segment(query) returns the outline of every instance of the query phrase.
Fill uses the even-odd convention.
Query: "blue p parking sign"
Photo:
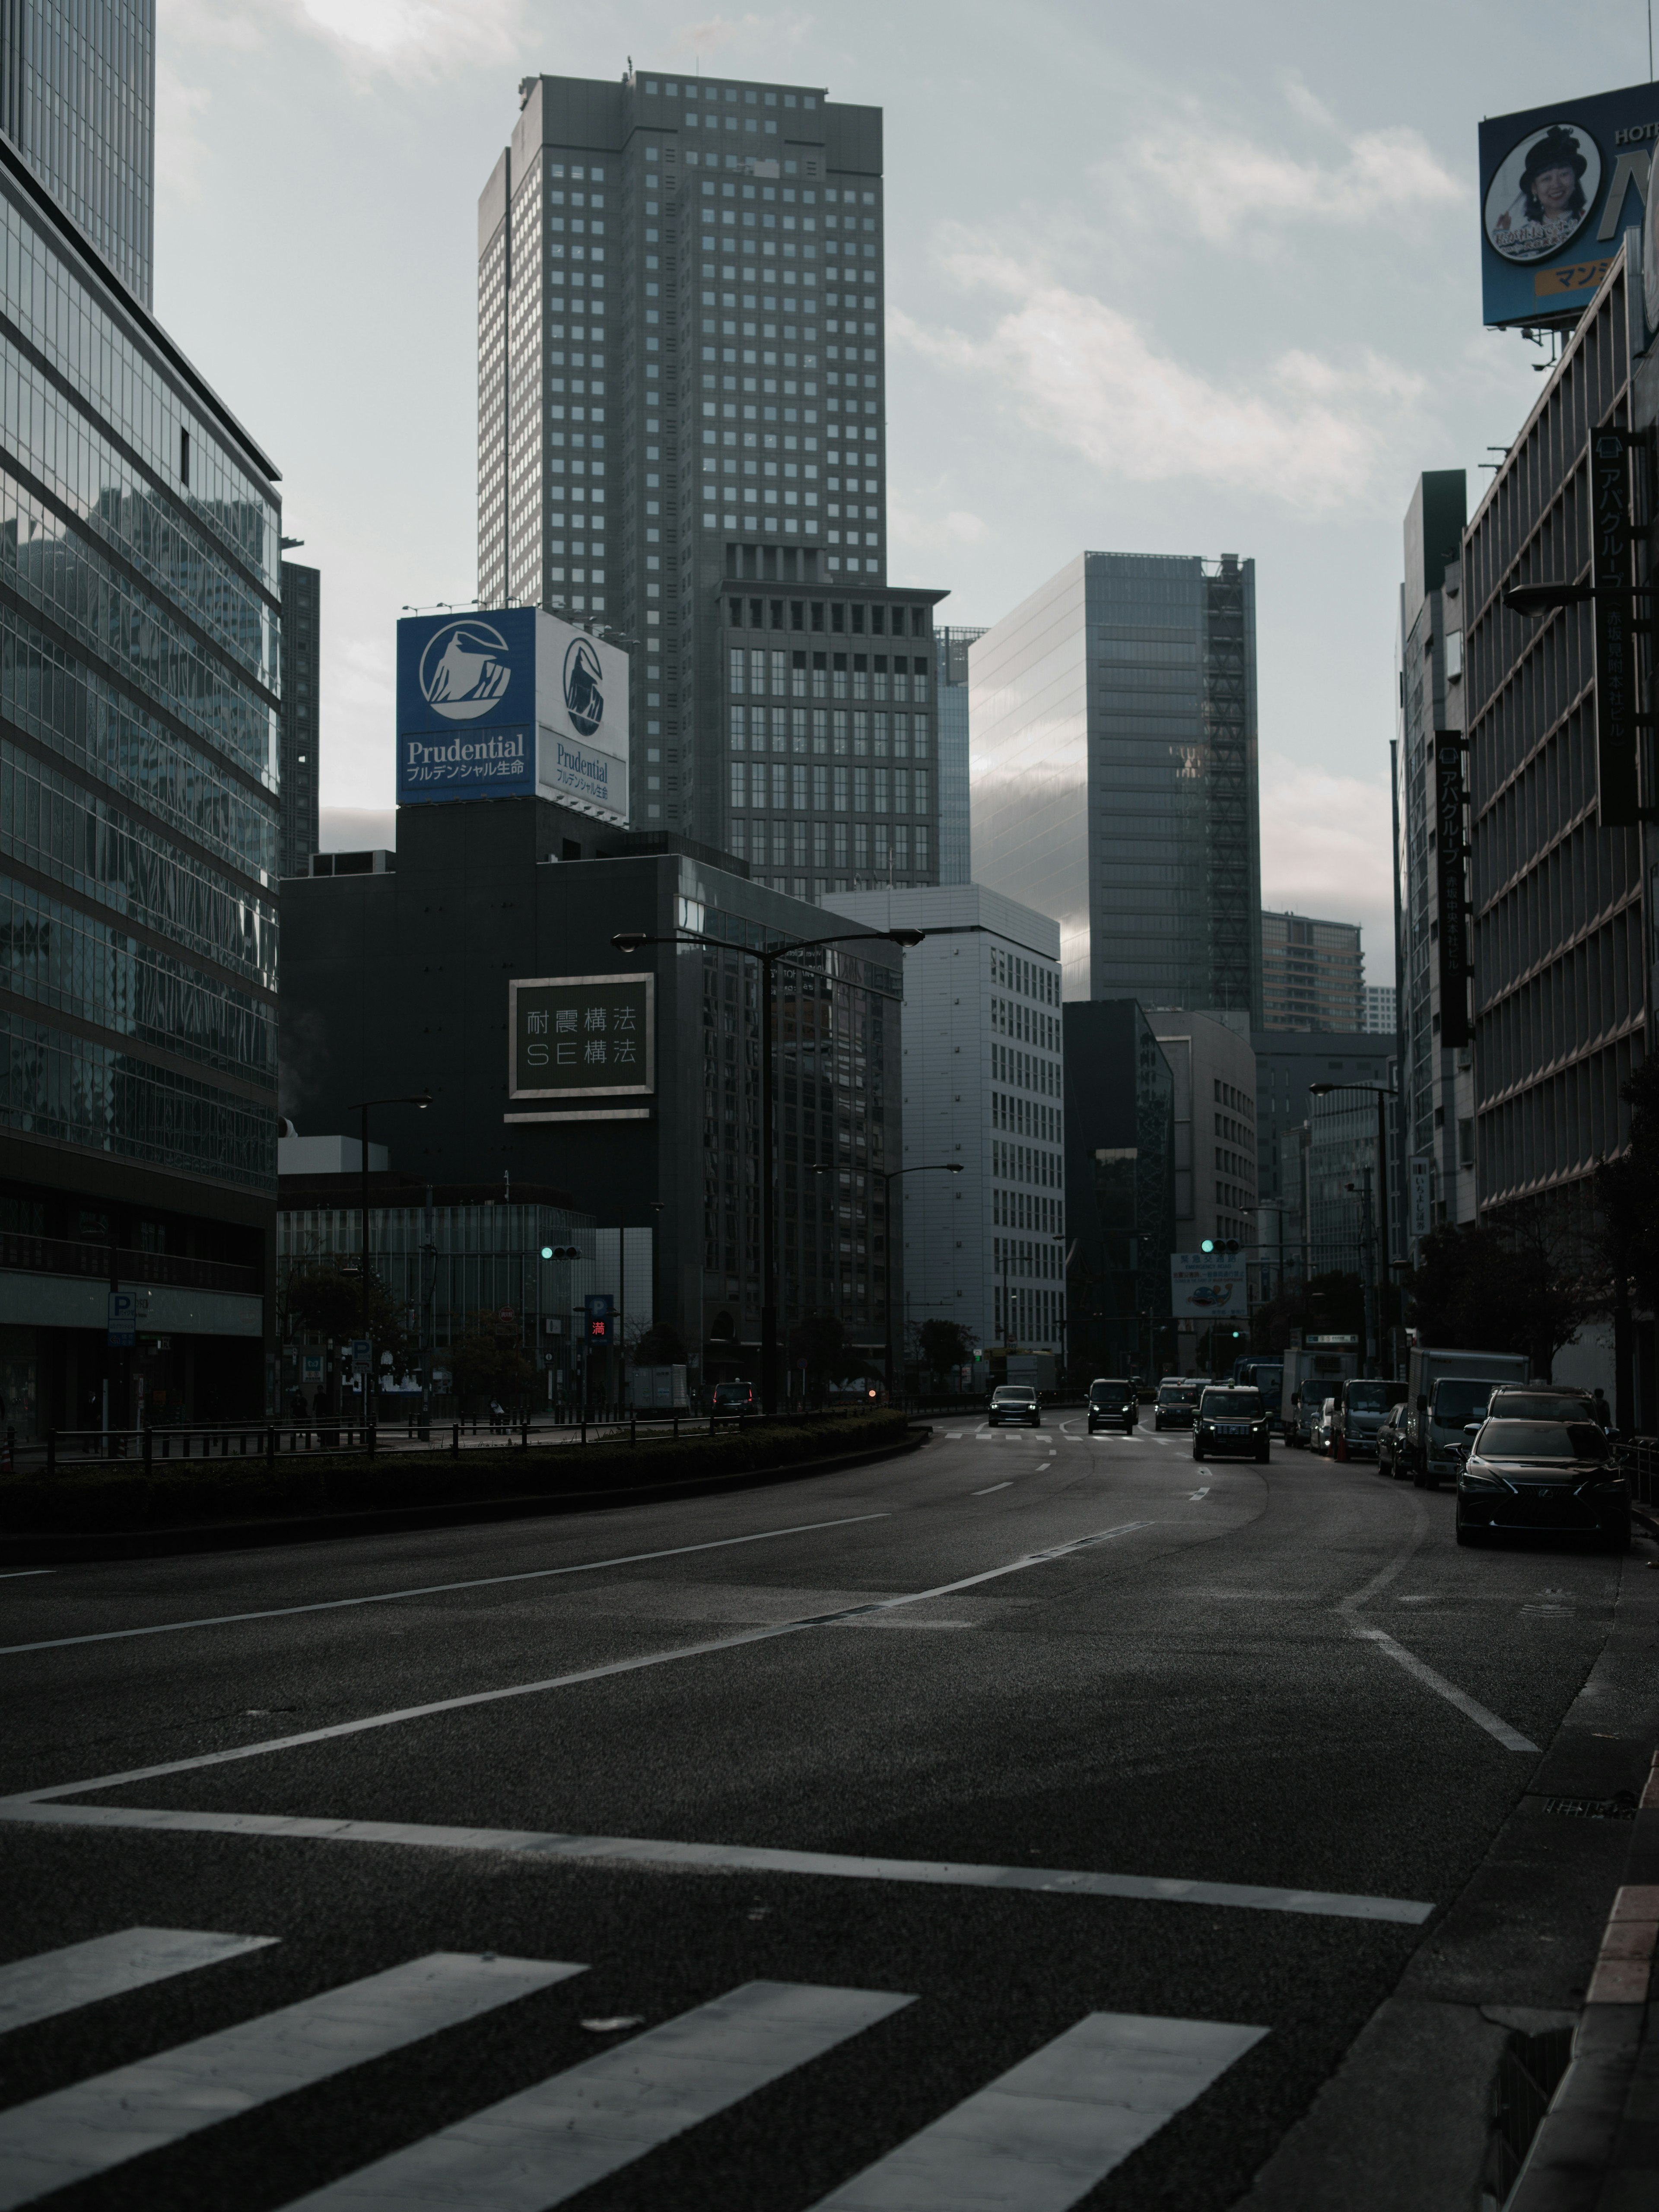
[[[118,1290],[108,1292],[107,1310],[107,1344],[113,1347],[136,1346],[137,1293]]]

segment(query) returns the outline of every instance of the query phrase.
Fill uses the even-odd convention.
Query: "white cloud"
[[[456,66],[495,66],[510,57],[517,48],[525,27],[523,0],[291,0],[300,21],[350,59],[401,75],[429,76]]]
[[[1030,261],[975,246],[957,232],[945,264],[964,285],[977,286],[1012,302],[986,337],[927,327],[890,307],[890,338],[936,364],[1000,384],[1028,425],[1073,447],[1106,477],[1144,483],[1191,478],[1322,512],[1363,502],[1379,482],[1393,492],[1398,471],[1389,465],[1397,448],[1421,447],[1425,380],[1385,356],[1364,349],[1340,363],[1300,349],[1284,353],[1259,371],[1208,375],[1163,354],[1132,318],[1056,281]]]
[[[380,635],[346,636],[324,656],[321,751],[329,808],[376,808],[386,805],[393,775],[393,752],[386,735],[395,726],[395,665],[392,638]]]
[[[158,56],[155,72],[156,131],[155,148],[156,179],[160,191],[192,198],[197,195],[210,149],[195,133],[194,122],[211,104],[211,94],[204,88],[186,84],[165,59]]]
[[[1214,244],[1258,241],[1287,222],[1401,228],[1422,216],[1462,201],[1467,188],[1439,160],[1420,132],[1407,125],[1350,135],[1346,161],[1328,166],[1216,125],[1194,102],[1182,115],[1133,137],[1121,152],[1091,172],[1097,182],[1118,198],[1127,190],[1143,221],[1178,210],[1203,238]],[[1330,128],[1334,119],[1306,87],[1293,79],[1286,94],[1305,118]]]
[[[1320,918],[1362,923],[1368,981],[1386,981],[1393,977],[1393,893],[1390,870],[1392,830],[1390,798],[1386,783],[1309,769],[1305,763],[1264,749],[1259,765],[1263,903],[1267,908],[1291,909]]]
[[[781,40],[798,45],[812,27],[811,15],[763,15],[751,12],[736,19],[718,15],[682,27],[671,36],[665,50],[670,58],[712,56],[738,41],[750,46],[760,41],[774,46]]]
[[[941,510],[924,503],[919,506],[890,495],[889,509],[889,535],[901,545],[928,548],[977,545],[990,537],[989,526],[979,515],[964,509]]]

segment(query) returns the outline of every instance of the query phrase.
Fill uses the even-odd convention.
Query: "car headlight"
[[[1499,1491],[1503,1486],[1497,1479],[1483,1473],[1474,1471],[1465,1466],[1460,1473],[1458,1485],[1459,1489],[1475,1490],[1493,1492]]]
[[[1589,1486],[1599,1494],[1621,1493],[1626,1491],[1628,1486],[1626,1479],[1621,1476],[1596,1480]]]

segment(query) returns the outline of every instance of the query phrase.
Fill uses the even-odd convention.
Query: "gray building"
[[[964,884],[971,881],[970,784],[970,730],[969,647],[985,634],[983,629],[941,625],[935,632],[938,672],[938,731],[939,831],[939,884]]]
[[[901,1159],[900,1025],[902,983],[893,947],[811,953],[775,968],[775,1158],[762,1164],[762,975],[754,951],[833,929],[823,912],[746,879],[740,863],[664,833],[616,831],[541,799],[406,805],[398,811],[397,852],[378,866],[332,866],[284,885],[284,1111],[304,1133],[353,1130],[352,1100],[432,1090],[431,1109],[386,1108],[370,1131],[404,1175],[435,1183],[557,1188],[601,1230],[651,1230],[655,1314],[678,1331],[701,1378],[760,1380],[763,1181],[769,1173],[776,1193],[781,1339],[814,1313],[839,1318],[849,1341],[877,1355],[884,1340],[888,1222],[884,1173]],[[565,978],[596,994],[645,975],[653,978],[654,1009],[626,1042],[635,1074],[602,1077],[603,1095],[549,1099],[513,1082],[517,993]],[[685,940],[625,956],[611,943],[623,931]],[[893,1296],[902,1298],[902,1253],[894,1250]],[[601,1019],[582,1054],[604,1054]]]
[[[279,762],[281,805],[278,868],[283,877],[306,875],[319,843],[319,692],[320,572],[314,568],[283,560],[282,567],[283,685]]]
[[[520,118],[480,200],[478,220],[478,578],[483,604],[544,604],[635,641],[630,818],[739,854],[796,896],[871,881],[929,884],[938,878],[938,793],[931,605],[941,594],[887,588],[884,207],[881,111],[829,102],[821,88],[631,73],[620,83],[541,76],[523,80]],[[769,755],[756,808],[755,751]]]
[[[1176,1250],[1196,1251],[1206,1239],[1233,1240],[1248,1248],[1254,1241],[1257,1199],[1257,1066],[1249,1032],[1242,1016],[1218,1017],[1174,1008],[1153,1007],[1142,1009],[1174,1074],[1176,1158]]]
[[[155,8],[154,0],[9,0],[0,10],[0,131],[39,181],[144,310],[152,306],[155,149]]]
[[[148,287],[149,149],[131,135],[148,131],[150,10],[94,9],[76,19],[76,66],[65,68],[63,12],[25,7],[4,15],[8,70],[23,52],[35,69],[21,123],[32,158],[0,134],[0,281],[9,345],[10,521],[0,539],[0,610],[8,676],[0,705],[6,968],[0,980],[0,1348],[8,1422],[20,1430],[261,1412],[270,1350],[276,1160],[276,918],[281,514],[274,466],[64,210],[96,202],[106,211],[110,252]],[[111,1291],[132,1299],[133,1347],[108,1341]]]
[[[1396,1028],[1397,1016],[1396,986],[1368,984],[1364,987],[1364,1008],[1362,1026],[1368,1032],[1394,1036]]]
[[[1358,1030],[1263,1030],[1255,1034],[1260,1221],[1255,1242],[1265,1280],[1279,1289],[1295,1277],[1338,1262],[1318,1256],[1327,1245],[1337,1244],[1352,1256],[1358,1246],[1358,1206],[1340,1185],[1351,1178],[1351,1164],[1310,1157],[1315,1109],[1322,1104],[1310,1092],[1314,1083],[1360,1086],[1334,1096],[1372,1118],[1358,1125],[1362,1132],[1375,1126],[1375,1100],[1364,1095],[1366,1086],[1391,1085],[1396,1048],[1393,1035]],[[1322,1205],[1335,1203],[1342,1218],[1335,1223],[1328,1210],[1315,1233],[1310,1174],[1319,1186]],[[1333,1118],[1339,1109],[1328,1100],[1320,1131],[1346,1142],[1347,1124]],[[1392,1162],[1389,1171],[1391,1207],[1396,1201]],[[1395,1259],[1402,1255],[1397,1237],[1391,1246]]]
[[[1261,915],[1263,1026],[1267,1031],[1359,1029],[1364,1026],[1364,965],[1360,926],[1269,909]]]
[[[1067,1372],[1075,1385],[1094,1376],[1157,1376],[1176,1364],[1178,1341],[1170,1318],[1169,1255],[1177,1249],[1176,1075],[1145,1013],[1134,1001],[1069,1002],[1064,1008],[1068,1320]]]
[[[1394,750],[1395,805],[1399,825],[1396,859],[1399,923],[1397,1031],[1403,1055],[1404,1105],[1394,1224],[1398,1249],[1415,1246],[1428,1226],[1474,1221],[1478,1208],[1475,1152],[1474,1053],[1470,1043],[1443,1044],[1438,951],[1441,925],[1437,859],[1436,732],[1462,734],[1464,727],[1464,603],[1460,547],[1468,509],[1464,471],[1425,471],[1414,489],[1404,524],[1405,571],[1397,634],[1397,738]],[[1428,1203],[1413,1224],[1406,1202],[1415,1160]]]
[[[973,732],[973,878],[1060,921],[1067,999],[1119,999],[1239,1013],[1248,1026],[1261,1026],[1261,973],[1254,563],[1227,554],[1212,562],[1196,557],[1081,553],[972,646],[970,687]]]

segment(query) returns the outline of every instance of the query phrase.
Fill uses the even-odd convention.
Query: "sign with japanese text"
[[[1408,1234],[1413,1241],[1427,1237],[1431,1224],[1431,1160],[1428,1155],[1413,1155],[1408,1161]]]
[[[1598,813],[1600,828],[1633,827],[1639,822],[1632,611],[1629,596],[1631,531],[1626,447],[1622,434],[1607,430],[1592,433],[1589,444],[1593,512],[1593,580],[1600,592],[1612,587],[1613,596],[1598,596],[1594,603],[1595,678]]]
[[[580,1103],[586,1100],[648,1095],[654,1090],[654,977],[635,975],[516,980],[509,983],[509,1094],[512,1100]]]
[[[585,1325],[588,1343],[598,1346],[609,1345],[616,1340],[616,1323],[614,1299],[611,1292],[586,1294],[584,1300]]]
[[[1472,970],[1466,888],[1464,811],[1467,796],[1464,744],[1460,733],[1437,732],[1435,739],[1436,786],[1436,846],[1441,1046],[1462,1048],[1469,1043],[1468,984]]]
[[[1647,82],[1595,94],[1563,96],[1546,106],[1484,118],[1479,131],[1483,319],[1493,326],[1526,325],[1562,319],[1586,308],[1606,278],[1626,229],[1644,223],[1650,203],[1650,176],[1654,145],[1659,138],[1659,87]]]
[[[1182,1253],[1170,1255],[1171,1311],[1173,1316],[1209,1318],[1247,1314],[1246,1263],[1243,1256],[1219,1254]]]

